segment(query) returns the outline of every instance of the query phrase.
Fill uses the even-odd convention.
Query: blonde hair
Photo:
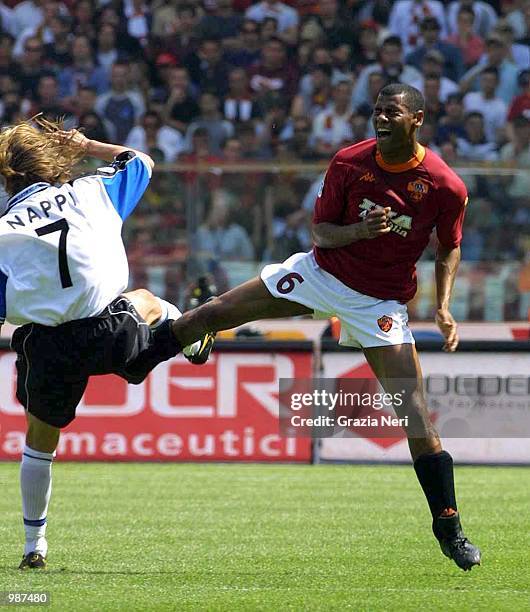
[[[53,122],[45,119],[39,115],[29,120],[4,129],[0,133],[0,175],[4,177],[6,182],[6,190],[10,196],[36,182],[47,182],[51,184],[64,183],[71,178],[72,168],[85,156],[85,149],[65,136],[62,121]]]

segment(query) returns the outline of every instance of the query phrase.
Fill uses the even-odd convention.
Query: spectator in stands
[[[117,37],[116,28],[109,24],[104,24],[98,29],[96,44],[96,60],[99,66],[103,67],[110,77],[110,74],[112,65],[119,60],[123,60],[127,57],[117,49]]]
[[[352,96],[353,106],[357,108],[363,104],[369,102],[368,83],[369,75],[374,72],[381,72],[387,82],[403,82],[409,84],[416,82],[421,78],[421,74],[416,68],[404,64],[403,57],[403,46],[399,37],[395,36],[390,36],[383,41],[380,48],[378,62],[365,67],[361,72],[355,85]]]
[[[372,20],[376,22],[378,26],[386,28],[388,24],[392,7],[394,3],[393,0],[368,0],[359,4],[355,1],[352,9],[354,13],[354,17],[357,22]]]
[[[37,93],[35,97],[32,101],[32,105],[29,111],[29,116],[33,116],[41,112],[45,118],[51,121],[57,121],[63,116],[65,120],[65,129],[70,129],[74,127],[73,117],[66,110],[59,96],[59,91],[57,79],[53,74],[41,76],[38,82]]]
[[[459,93],[455,93],[449,95],[445,104],[445,115],[440,119],[436,136],[436,142],[439,147],[448,142],[456,145],[457,138],[466,138],[466,132],[464,128],[464,121],[465,117],[463,101],[463,96]]]
[[[299,80],[298,89],[298,94],[304,97],[304,103],[308,104],[315,94],[314,78],[312,71],[317,67],[329,67],[331,71],[330,80],[330,86],[342,80],[353,78],[350,67],[340,66],[340,68],[334,65],[334,57],[330,48],[320,45],[316,45],[312,50],[310,56],[310,61],[306,69],[306,74]],[[319,81],[322,75],[317,75],[317,80]],[[325,72],[328,72],[327,68],[324,68]],[[346,58],[342,57],[341,62]]]
[[[84,114],[79,117],[79,126],[83,129],[83,133],[87,138],[97,140],[101,142],[109,142],[109,136],[104,123],[97,113],[91,111]]]
[[[148,4],[142,0],[124,0],[123,7],[123,12],[127,20],[127,31],[130,36],[138,40],[141,45],[145,46],[148,40],[152,19]]]
[[[338,0],[321,0],[318,3],[318,23],[323,33],[325,44],[331,47],[336,47],[342,44],[352,44],[352,32],[353,26],[345,12],[341,10]]]
[[[498,34],[493,32],[488,37],[486,41],[486,53],[480,60],[478,65],[470,69],[462,78],[460,82],[460,88],[464,93],[470,90],[474,91],[478,91],[479,87],[479,74],[487,67],[497,67],[499,75],[499,84],[495,95],[500,98],[508,105],[517,93],[517,83],[518,71],[516,66],[508,57],[509,50],[503,38]]]
[[[97,93],[95,89],[87,86],[81,86],[78,91],[78,94],[75,101],[75,105],[71,109],[71,111],[77,118],[90,112],[94,112],[95,105],[97,98]]]
[[[457,82],[462,75],[464,70],[462,54],[458,48],[448,42],[444,42],[440,38],[441,27],[438,21],[435,17],[426,17],[421,23],[420,28],[422,35],[423,44],[420,45],[406,57],[407,64],[411,65],[420,70],[423,58],[428,51],[435,50],[442,54],[444,60],[443,75],[454,82]]]
[[[15,57],[19,58],[23,55],[26,42],[29,38],[38,38],[42,44],[47,44],[53,42],[53,38],[52,21],[59,16],[61,7],[57,0],[45,0],[42,4],[42,21],[33,21],[31,25],[23,29],[17,37],[13,52]]]
[[[425,103],[425,120],[436,124],[445,114],[445,108],[441,100],[441,77],[435,73],[427,73],[423,83]]]
[[[520,93],[512,101],[510,105],[507,118],[509,123],[511,123],[519,116],[523,115],[530,120],[530,70],[523,70],[518,77],[518,82]]]
[[[291,139],[293,134],[293,127],[288,114],[288,103],[285,97],[276,91],[270,91],[263,95],[260,101],[263,116],[263,120],[260,124],[259,129],[259,133],[262,146],[268,151],[268,154],[274,156],[279,145]]]
[[[261,60],[259,64],[249,70],[250,84],[251,88],[259,97],[271,91],[279,92],[289,99],[293,97],[296,91],[298,76],[295,69],[288,60],[285,43],[277,37],[268,41],[263,47],[261,51]]]
[[[428,16],[436,19],[440,25],[443,39],[447,35],[445,14],[443,4],[438,0],[398,0],[393,3],[392,10],[389,17],[388,28],[393,35],[401,38],[405,54],[409,53],[417,47],[421,38],[420,23]]]
[[[329,158],[340,148],[344,146],[352,140],[351,120],[352,116],[351,95],[351,84],[348,80],[337,84],[333,89],[332,103],[328,109],[321,112],[314,118],[312,135],[315,151],[324,157]]]
[[[45,61],[56,68],[60,69],[71,64],[72,62],[71,47],[72,31],[72,22],[70,18],[66,16],[60,15],[51,20],[50,25],[50,29],[53,35],[53,41],[44,45],[44,51]]]
[[[234,133],[234,127],[229,121],[225,120],[220,112],[219,98],[213,93],[206,92],[201,95],[199,100],[200,114],[195,121],[190,124],[186,132],[186,147],[188,151],[192,149],[192,141],[194,132],[198,129],[202,128],[206,130],[209,140],[209,150],[215,155],[220,155],[222,147],[227,138],[231,137]]]
[[[331,52],[333,71],[333,82],[335,83],[341,80],[348,79],[353,83],[356,78],[356,73],[354,70],[352,46],[348,44],[342,44],[332,48]]]
[[[261,24],[260,36],[261,42],[262,47],[265,43],[273,38],[278,38],[278,22],[276,18],[268,17],[263,20]]]
[[[168,53],[162,53],[156,57],[155,65],[156,73],[153,75],[156,80],[155,84],[150,94],[151,104],[165,104],[169,97],[172,88],[179,86],[185,91],[186,95],[195,100],[198,95],[198,88],[190,82],[189,74],[187,68],[183,66],[179,66],[175,57]]]
[[[220,157],[213,154],[210,147],[210,137],[207,129],[203,127],[197,127],[191,135],[191,146],[187,145],[186,152],[179,157],[179,162],[188,163],[209,162],[214,163],[218,163]],[[187,173],[188,180],[196,177],[196,173]]]
[[[190,84],[187,70],[184,68],[174,68],[169,74],[168,80],[169,94],[163,111],[163,115],[167,124],[183,133],[187,130],[189,123],[198,117],[200,113],[200,108],[191,93],[192,89]]]
[[[495,161],[499,158],[496,149],[496,144],[487,140],[484,129],[484,120],[483,115],[479,112],[472,112],[466,115],[464,125],[466,136],[463,138],[457,138],[457,154],[460,159],[471,161]]]
[[[243,18],[240,14],[236,13],[233,8],[233,0],[216,0],[215,8],[210,12],[202,17],[198,25],[197,30],[199,38],[211,38],[216,37],[222,40],[224,48],[235,46]]]
[[[224,118],[236,125],[243,122],[258,120],[262,115],[259,107],[254,101],[250,91],[247,73],[243,68],[233,68],[229,74],[229,90],[223,102],[222,109]]]
[[[358,114],[354,114],[351,119],[352,143],[356,143],[367,139],[373,137],[375,137],[375,133],[373,131],[373,127],[369,119],[366,115]]]
[[[312,140],[312,122],[310,118],[306,116],[294,117],[292,121],[293,132],[292,137],[289,141],[289,146],[296,158],[302,161],[313,161],[320,158],[319,154],[314,150]]]
[[[232,222],[230,209],[223,192],[217,191],[214,195],[213,201],[205,222],[199,228],[192,242],[193,254],[199,257],[217,260],[233,260],[246,261],[253,260],[255,256],[254,248],[247,233],[243,227]]]
[[[519,37],[518,41],[522,44],[530,44],[530,0],[524,0],[522,8],[522,12],[524,21],[524,28],[525,30],[523,35]]]
[[[158,39],[163,39],[169,36],[176,34],[179,28],[178,8],[184,6],[180,3],[178,3],[173,0],[163,0],[153,5],[151,32],[152,36]]]
[[[317,64],[312,66],[308,75],[304,76],[300,83],[299,93],[294,97],[291,109],[291,115],[294,117],[305,116],[312,119],[329,105],[332,93],[332,67],[328,64]],[[309,76],[310,82],[306,81]]]
[[[237,127],[236,136],[241,145],[241,154],[244,159],[249,160],[253,160],[260,161],[270,159],[270,152],[266,146],[264,146],[258,135],[256,128],[252,125],[247,123],[248,124],[242,124]]]
[[[520,115],[514,119],[512,135],[510,141],[503,146],[500,151],[499,157],[501,161],[510,162],[516,161],[518,166],[530,170],[530,118]],[[510,197],[515,200],[525,200],[527,203],[530,192],[530,172],[526,171],[508,179],[507,192]]]
[[[468,69],[477,63],[487,49],[483,38],[474,32],[473,27],[475,16],[473,9],[467,6],[463,6],[458,10],[457,19],[457,30],[447,38],[447,42],[456,46],[461,51],[465,68]]]
[[[90,0],[77,0],[73,6],[73,15],[74,21],[73,32],[76,36],[83,35],[88,37],[92,41],[94,41],[96,37],[96,32],[95,14],[93,4]]]
[[[178,19],[174,22],[167,23],[168,33],[163,39],[165,47],[164,50],[172,54],[176,57],[183,63],[185,58],[192,52],[197,50],[200,39],[197,34],[197,26],[200,19],[196,4],[184,2],[177,7],[177,13]]]
[[[368,79],[368,96],[367,100],[355,108],[356,113],[369,117],[372,115],[373,108],[377,99],[379,93],[388,82],[385,76],[382,72],[374,71],[369,74]]]
[[[508,58],[512,60],[515,63],[519,70],[522,70],[530,68],[530,47],[525,44],[516,43],[515,40],[513,27],[510,24],[506,19],[500,19],[497,23],[493,31],[497,33],[503,38],[508,49]]]
[[[271,17],[277,20],[278,24],[278,31],[281,38],[290,44],[296,43],[298,33],[299,17],[297,11],[286,4],[275,0],[263,0],[247,9],[245,16],[261,24],[267,17]]]
[[[72,55],[73,61],[71,65],[67,66],[60,70],[58,76],[60,92],[61,97],[74,99],[76,97],[80,86],[84,86],[93,87],[100,95],[109,90],[109,81],[105,69],[96,65],[94,61],[92,48],[89,40],[86,36],[82,35],[74,38],[72,46]]]
[[[459,0],[451,2],[447,10],[449,32],[454,35],[458,30],[457,21],[459,12],[462,7],[471,8],[474,15],[473,31],[484,39],[488,36],[495,25],[498,18],[496,13],[492,6],[486,2],[469,0]]]
[[[26,39],[24,47],[24,53],[16,70],[16,79],[20,86],[20,94],[24,97],[35,98],[39,80],[43,75],[53,74],[52,70],[43,67],[43,45],[39,38],[35,37],[30,37]]]
[[[437,121],[426,118],[423,123],[419,132],[419,136],[418,140],[420,143],[422,145],[429,148],[437,154],[439,155],[440,151],[435,142],[437,127]]]
[[[12,36],[5,32],[0,32],[0,74],[15,74],[16,68],[12,55],[14,40]]]
[[[219,40],[212,38],[200,40],[198,51],[187,56],[184,63],[188,69],[191,80],[202,92],[207,91],[214,91],[217,95],[222,96],[226,93],[228,84],[228,64],[224,61],[222,48]]]
[[[424,56],[422,62],[422,72],[420,78],[411,84],[424,94],[425,80],[426,76],[437,76],[440,80],[440,89],[439,93],[441,102],[445,102],[449,94],[457,92],[459,88],[456,83],[443,75],[444,65],[445,61],[443,56],[437,49],[430,49]]]
[[[507,105],[500,99],[496,97],[495,93],[498,87],[499,75],[497,68],[493,67],[488,67],[480,74],[480,91],[467,93],[463,99],[464,109],[466,112],[477,111],[483,115],[485,132],[486,138],[491,142],[497,142],[502,139],[507,116]]]
[[[526,27],[524,13],[524,6],[529,4],[527,0],[520,1],[516,0],[516,1],[507,3],[505,0],[502,4],[502,13],[508,22],[513,27],[514,35],[516,40],[522,39],[526,33]]]
[[[228,49],[226,57],[228,63],[235,67],[241,67],[248,69],[253,65],[258,63],[261,55],[260,26],[257,22],[248,19],[244,19],[241,25],[239,33],[237,46],[233,49]]]
[[[362,21],[359,27],[357,46],[352,57],[352,62],[357,73],[364,67],[377,62],[379,50],[378,37],[378,26],[375,21],[371,20]]]
[[[264,261],[277,261],[284,260],[294,253],[310,250],[312,246],[307,213],[300,205],[298,201],[294,202],[287,200],[275,200],[274,205],[274,215],[272,221],[272,247],[265,252],[264,257]]]
[[[125,143],[125,145],[132,149],[139,150],[149,155],[154,159],[166,163],[172,163],[185,150],[185,142],[183,137],[180,132],[168,126],[163,124],[161,116],[156,112],[148,110],[142,118],[140,124],[132,128]]]
[[[132,128],[145,111],[145,103],[141,94],[130,88],[130,68],[127,63],[117,62],[112,66],[111,75],[111,86],[110,91],[98,96],[95,106],[95,110],[102,119],[108,122],[111,140],[118,142],[124,142]]]

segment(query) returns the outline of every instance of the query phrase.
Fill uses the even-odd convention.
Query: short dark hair
[[[465,115],[464,120],[466,122],[470,119],[477,118],[484,122],[484,116],[481,112],[477,111],[470,111]]]
[[[395,46],[401,48],[403,48],[403,44],[400,37],[399,36],[391,35],[384,39],[385,40],[381,43],[381,47],[383,47],[389,45]]]
[[[488,66],[482,71],[481,75],[487,74],[491,74],[495,76],[498,81],[499,79],[499,71],[497,67],[493,66]]]
[[[423,111],[425,107],[425,101],[422,93],[414,87],[403,83],[394,83],[387,85],[379,92],[379,96],[383,96],[387,97],[399,95],[403,95],[405,104],[410,111],[415,113],[421,110]]]

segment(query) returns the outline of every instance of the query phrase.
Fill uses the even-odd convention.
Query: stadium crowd
[[[7,0],[0,3],[0,121],[5,125],[42,111],[47,118],[65,117],[66,126],[81,126],[89,138],[121,142],[150,153],[158,162],[241,164],[248,161],[315,162],[329,160],[341,146],[373,136],[370,117],[376,94],[387,83],[401,81],[418,87],[425,94],[427,109],[420,140],[450,163],[511,162],[530,169],[530,0],[471,1],[375,0],[206,0],[191,2],[176,0]],[[309,245],[307,221],[318,179],[280,174],[274,178],[275,196],[270,218],[271,235],[267,241],[255,204],[266,175],[223,173],[207,177],[209,199],[199,217],[195,246],[224,259],[278,258]],[[516,260],[527,246],[523,239],[508,239],[512,228],[530,225],[530,180],[523,174],[491,180],[477,175],[464,177],[475,200],[463,258]],[[167,227],[184,227],[187,215],[184,192],[195,175],[189,171],[184,182],[165,175],[146,196],[155,214],[137,216],[131,250],[132,260],[162,253]],[[167,248],[175,249],[173,234]]]

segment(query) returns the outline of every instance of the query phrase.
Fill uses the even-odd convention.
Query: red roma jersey
[[[339,225],[358,223],[373,209],[379,207],[390,207],[390,232],[376,238],[357,241],[343,247],[327,249],[314,246],[315,256],[319,266],[348,286],[363,294],[383,299],[397,300],[404,303],[413,297],[417,290],[416,264],[428,243],[431,232],[435,227],[439,242],[446,247],[456,247],[460,244],[467,197],[466,187],[459,177],[434,152],[421,147],[415,157],[405,164],[387,165],[377,151],[375,138],[340,150],[330,164],[316,201],[313,223],[327,222]]]

